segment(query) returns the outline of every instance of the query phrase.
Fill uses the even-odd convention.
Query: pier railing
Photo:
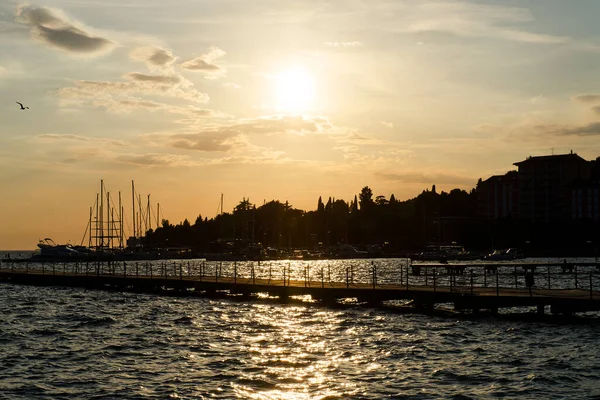
[[[562,290],[588,290],[593,297],[593,291],[600,288],[600,266],[595,263],[558,262],[538,263],[516,262],[506,263],[442,264],[412,263],[403,259],[286,261],[260,262],[241,262],[196,260],[127,261],[101,262],[95,261],[79,262],[28,262],[0,261],[0,270],[27,274],[32,273],[46,275],[118,276],[149,279],[196,279],[204,281],[243,283],[253,283],[316,287],[361,287],[409,289],[420,287],[426,287],[433,291],[463,292],[472,294],[476,291],[499,295],[501,290],[512,289],[528,289],[532,295],[537,291]]]

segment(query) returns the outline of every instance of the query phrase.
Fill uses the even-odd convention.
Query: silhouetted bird
[[[29,107],[24,107],[22,103],[18,102],[15,102],[20,105],[20,109],[22,110],[29,109]]]

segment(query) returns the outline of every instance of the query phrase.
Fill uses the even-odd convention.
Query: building
[[[592,164],[576,154],[572,152],[570,154],[530,157],[523,161],[514,163],[518,168],[518,180],[519,202],[518,212],[519,218],[533,222],[552,222],[563,221],[573,218],[572,201],[571,197],[573,193],[572,186],[578,182],[588,182],[591,177]]]
[[[495,175],[479,183],[477,187],[477,215],[488,219],[509,218],[516,218],[518,215],[518,175],[517,171],[511,171],[503,175]]]
[[[576,220],[583,220],[600,221],[600,157],[593,161],[591,161],[591,178],[587,181],[575,182],[571,188],[571,210],[572,218]]]
[[[577,220],[586,219],[596,221],[600,221],[600,182],[583,182],[572,185],[571,192],[571,218]]]

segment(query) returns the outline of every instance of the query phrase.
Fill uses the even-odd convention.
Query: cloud
[[[600,106],[596,106],[591,109],[597,114],[600,115]]]
[[[590,104],[599,103],[600,101],[600,95],[586,94],[584,95],[580,95],[573,97],[573,100],[586,104]]]
[[[600,122],[595,122],[584,125],[571,127],[558,127],[554,129],[554,133],[561,135],[587,136],[593,136],[600,135]]]
[[[358,41],[341,42],[333,41],[326,41],[328,42],[324,42],[324,45],[328,47],[343,47],[341,48],[348,47],[357,47],[362,46],[362,43]]]
[[[465,37],[490,37],[512,41],[542,44],[560,44],[570,42],[569,37],[530,32],[523,30],[509,27],[510,24],[532,22],[534,18],[529,10],[523,8],[502,6],[503,5],[478,4],[466,2],[441,2],[423,3],[419,2],[414,6],[398,11],[398,14],[402,13],[401,17],[406,23],[402,24],[397,21],[393,29],[400,32],[414,33],[427,32],[444,32]]]
[[[212,76],[216,76],[223,75],[226,71],[217,65],[213,61],[227,54],[224,51],[216,47],[211,47],[208,52],[196,58],[183,62],[181,65],[182,68],[194,71],[198,71]]]
[[[232,149],[235,143],[235,137],[239,135],[239,133],[235,131],[216,130],[214,131],[207,131],[195,134],[176,134],[171,136],[170,141],[170,146],[175,148],[191,150],[198,150],[208,152],[220,151],[224,152]]]
[[[229,82],[225,82],[224,84],[223,82],[223,87],[235,89],[240,89],[241,87],[240,85],[235,83]]]
[[[128,154],[118,155],[113,158],[117,162],[142,166],[190,166],[195,164],[187,156],[181,155],[167,154],[149,153],[147,154]]]
[[[369,137],[362,135],[356,130],[351,130],[346,134],[340,136],[335,140],[339,143],[346,143],[352,145],[371,145],[378,146],[387,145],[391,145],[391,143],[387,141],[379,139]]]
[[[171,67],[177,59],[172,53],[171,51],[157,47],[145,46],[147,47],[139,47],[132,50],[129,54],[131,59],[143,62],[151,69],[157,68],[159,69]]]
[[[159,111],[184,117],[184,119],[177,120],[173,122],[192,125],[202,119],[209,118],[231,118],[231,116],[224,113],[217,112],[211,109],[201,108],[190,105],[186,107],[174,105],[136,98],[127,97],[122,99],[107,98],[97,99],[90,99],[89,105],[103,108],[111,112],[118,113],[129,113],[137,111],[155,112]]]
[[[125,146],[126,144],[124,141],[112,139],[96,137],[84,136],[72,134],[43,134],[35,136],[35,139],[39,141],[46,142],[68,141],[94,143],[102,143],[115,146]]]
[[[381,120],[381,124],[389,128],[394,128],[394,124],[392,122],[382,121]]]
[[[113,42],[105,38],[91,34],[79,23],[70,20],[59,11],[45,7],[38,7],[30,5],[21,5],[17,7],[17,20],[20,22],[29,26],[34,39],[62,51],[73,54],[99,55],[110,51],[114,46]]]
[[[63,105],[78,105],[83,101],[93,101],[114,99],[119,96],[139,94],[165,96],[201,103],[205,103],[209,101],[209,96],[193,88],[192,82],[179,75],[151,75],[135,72],[125,74],[124,78],[128,81],[94,81],[84,80],[74,81],[74,86],[59,89],[58,93]]]
[[[239,122],[235,124],[218,126],[191,133],[181,133],[153,134],[145,136],[151,141],[158,145],[165,145],[176,148],[209,152],[222,152],[242,148],[248,149],[251,145],[246,138],[253,135],[296,134],[313,134],[324,133],[331,129],[331,125],[327,119],[320,117],[288,116],[276,116],[265,118],[261,118]]]
[[[140,82],[150,82],[168,85],[170,86],[178,84],[181,82],[183,77],[178,75],[150,75],[136,72],[132,72],[125,75],[126,78],[132,80]]]
[[[376,176],[385,179],[405,183],[436,184],[474,185],[477,179],[457,175],[442,173],[427,173],[415,172],[409,171],[411,172],[393,173],[385,173],[379,172],[375,173]]]

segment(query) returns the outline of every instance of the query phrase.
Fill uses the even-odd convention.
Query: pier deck
[[[225,296],[244,296],[250,298],[260,293],[284,299],[294,296],[310,295],[312,299],[327,304],[333,304],[342,299],[355,299],[359,303],[377,306],[384,302],[396,300],[409,300],[417,308],[432,309],[438,304],[453,304],[455,310],[477,312],[485,309],[495,313],[501,308],[524,307],[536,307],[539,314],[543,313],[546,306],[550,306],[552,313],[570,314],[579,312],[600,311],[600,291],[593,289],[591,273],[589,273],[589,288],[546,289],[537,287],[525,288],[500,287],[497,283],[485,287],[474,285],[472,280],[466,279],[459,283],[450,279],[447,285],[436,284],[435,278],[430,284],[390,283],[379,283],[374,273],[372,282],[329,282],[322,277],[318,280],[308,278],[302,279],[270,279],[254,277],[185,274],[181,264],[178,273],[166,276],[141,274],[136,270],[135,274],[101,273],[99,269],[95,273],[52,268],[38,269],[0,268],[0,282],[46,286],[64,286],[155,293],[172,293],[198,295],[213,295],[219,293]],[[425,268],[441,268],[449,266],[442,264],[412,264]],[[477,265],[463,264],[471,268]],[[547,264],[537,263],[537,267]]]

